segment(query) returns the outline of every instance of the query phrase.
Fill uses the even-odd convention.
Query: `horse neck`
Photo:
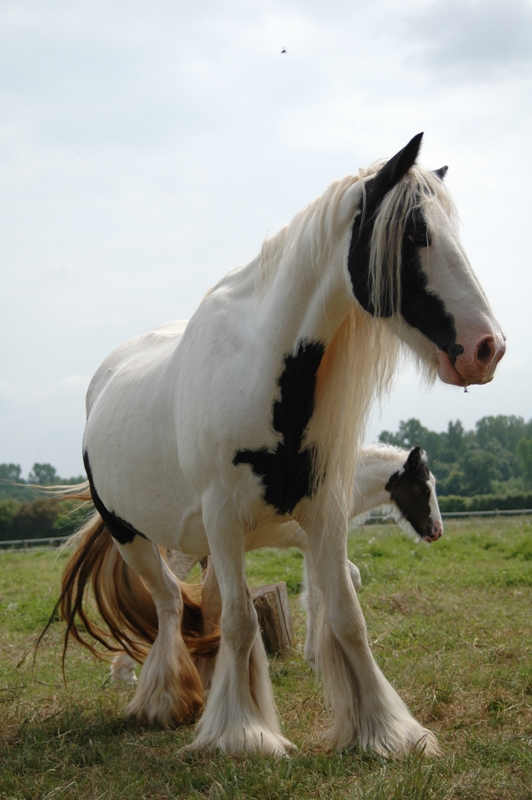
[[[391,503],[390,494],[385,490],[385,486],[393,473],[401,469],[409,454],[394,447],[374,445],[360,448],[355,475],[355,484],[353,498],[352,516],[362,514],[384,504]]]
[[[332,259],[320,269],[301,259],[277,276],[267,296],[262,302],[256,318],[258,325],[262,326],[265,332],[264,341],[274,350],[287,352],[295,347],[299,341],[320,342],[326,347],[331,342],[354,302],[347,278],[348,274],[340,259]]]
[[[349,177],[328,187],[324,194],[298,213],[288,225],[263,243],[260,255],[253,264],[255,281],[254,298],[254,323],[265,327],[267,338],[275,349],[280,345],[285,352],[289,343],[293,346],[300,340],[319,341],[327,346],[332,340],[355,301],[348,269],[347,260],[352,223],[356,210],[358,196],[354,190],[356,179]]]

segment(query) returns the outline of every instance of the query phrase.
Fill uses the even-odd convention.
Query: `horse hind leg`
[[[133,686],[137,683],[136,671],[136,661],[128,655],[125,651],[122,651],[113,658],[110,669],[111,679],[114,684],[124,684],[127,686]]]
[[[202,581],[202,597],[201,606],[203,622],[202,636],[209,636],[219,630],[222,610],[222,601],[218,582],[211,557],[207,557],[204,577]],[[216,664],[217,656],[196,656],[194,660],[206,692],[210,689]]]
[[[181,621],[183,610],[183,601],[178,581],[164,562],[156,545],[136,535],[132,543],[121,545],[115,542],[125,562],[144,579],[149,589],[156,607],[158,622],[158,634],[142,666],[135,695],[126,711],[151,725],[172,726],[189,722],[197,716],[203,704],[203,691],[201,681],[181,634]]]

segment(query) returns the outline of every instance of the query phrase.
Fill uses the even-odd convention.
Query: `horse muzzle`
[[[441,380],[448,384],[465,387],[472,384],[484,384],[490,382],[493,378],[497,365],[504,355],[506,350],[505,336],[501,333],[485,335],[476,339],[471,347],[464,346],[464,352],[454,359],[445,352],[438,349],[438,374]]]
[[[440,520],[434,520],[426,526],[425,532],[422,537],[426,541],[430,543],[439,539],[443,534],[443,526]]]

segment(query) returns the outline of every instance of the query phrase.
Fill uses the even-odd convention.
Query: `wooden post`
[[[283,654],[292,648],[294,639],[286,582],[280,582],[273,585],[251,588],[251,594],[258,619],[266,651],[270,655]]]

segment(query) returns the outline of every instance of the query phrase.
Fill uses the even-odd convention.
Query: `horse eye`
[[[418,246],[425,247],[430,245],[430,238],[427,230],[416,230],[412,233],[408,233],[407,236],[408,239]]]

